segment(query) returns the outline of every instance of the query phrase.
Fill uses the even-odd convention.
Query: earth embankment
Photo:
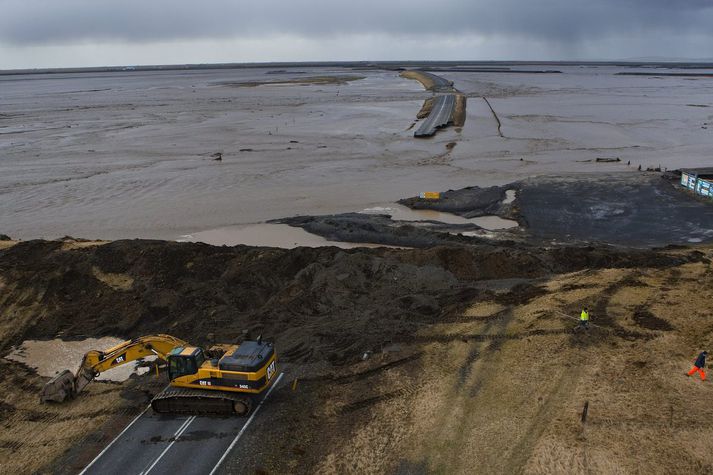
[[[620,393],[596,392],[592,398],[592,428],[588,436],[598,441],[615,431],[621,445],[607,442],[601,452],[627,447],[628,435],[638,436],[648,426],[611,428],[606,421],[615,419],[626,401],[630,411],[645,411],[644,406],[661,402],[634,396],[652,385],[622,386],[614,369],[631,362],[630,353],[649,354],[637,378],[663,379],[665,352],[685,361],[689,347],[704,344],[705,336],[693,334],[693,323],[665,310],[672,299],[684,298],[689,306],[706,296],[699,290],[710,277],[710,249],[627,250],[593,246],[536,248],[513,244],[404,250],[378,249],[213,247],[208,245],[137,240],[78,246],[42,241],[20,242],[0,252],[0,341],[3,352],[27,339],[78,339],[108,335],[124,338],[153,333],[169,333],[195,343],[241,340],[245,331],[274,340],[291,385],[273,396],[274,411],[260,426],[264,450],[247,458],[250,469],[278,473],[342,472],[350,467],[369,472],[394,472],[404,466],[466,474],[461,452],[494,471],[520,471],[531,466],[549,469],[561,460],[550,460],[551,450],[585,450],[586,442],[570,440],[570,431],[578,429],[576,414],[589,383],[605,388],[616,384]],[[58,470],[66,464],[65,451],[80,444],[85,454],[114,430],[161,388],[154,376],[142,376],[121,384],[94,382],[80,397],[66,406],[41,406],[36,397],[44,380],[19,363],[2,360],[2,422],[5,426],[0,451],[5,460],[28,460],[41,451],[45,458],[33,458],[32,470]],[[572,315],[584,303],[591,305],[595,328],[587,337],[571,333],[574,323],[556,312]],[[678,406],[700,389],[692,387],[669,401],[679,410],[668,447],[677,447],[686,440],[680,427],[688,418]],[[514,452],[506,458],[489,441],[503,436]],[[497,416],[520,422],[511,431],[501,434]],[[288,441],[286,435],[300,430],[300,441]],[[82,427],[69,422],[82,418]],[[416,454],[409,447],[423,447]]]

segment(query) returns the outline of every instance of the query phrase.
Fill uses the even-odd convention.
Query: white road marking
[[[91,466],[117,441],[137,420],[146,413],[146,412],[151,406],[149,405],[126,426],[102,451],[81,471],[79,475],[84,475]]]
[[[214,475],[217,470],[229,453],[234,447],[238,441],[252,421],[262,406],[264,402],[269,396],[273,389],[277,386],[281,379],[284,373],[280,373],[275,381],[253,412],[252,414],[244,425],[211,471],[209,475]]]
[[[174,433],[174,437],[170,444],[164,449],[161,453],[148,468],[141,472],[140,475],[145,475],[149,473],[175,443],[178,439],[185,431],[188,427],[196,418],[196,416],[192,416],[187,419],[179,429]]]
[[[213,475],[236,444],[254,418],[264,402],[283,377],[284,373],[280,373],[273,384],[260,402],[244,425],[219,460],[210,473],[210,475]],[[195,420],[196,416],[192,416],[185,421],[174,433],[174,439],[162,452],[149,467],[140,473],[140,475],[146,475],[151,471],[177,440],[185,431],[191,423]],[[93,464],[97,462],[118,439],[137,421],[142,417],[151,406],[149,404],[145,409],[132,420],[82,471],[78,475],[84,475]]]

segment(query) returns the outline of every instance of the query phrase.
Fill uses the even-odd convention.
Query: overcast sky
[[[683,58],[713,58],[713,0],[356,0],[348,2],[337,0],[73,0],[0,0],[0,69],[45,67],[227,62],[338,60],[461,59],[521,59],[525,60],[616,59],[648,57]]]

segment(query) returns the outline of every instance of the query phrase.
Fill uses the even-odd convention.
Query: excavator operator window
[[[198,367],[196,363],[196,358],[193,356],[185,356],[171,355],[169,358],[169,377],[171,381],[179,377],[197,373]]]

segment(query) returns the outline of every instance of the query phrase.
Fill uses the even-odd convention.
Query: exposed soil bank
[[[58,241],[28,241],[0,251],[0,312],[0,351],[29,339],[80,338],[108,336],[128,337],[161,330],[198,343],[205,341],[205,334],[219,332],[227,338],[238,338],[244,329],[275,336],[278,340],[286,328],[320,315],[324,316],[322,334],[329,334],[328,326],[333,325],[334,336],[347,331],[348,321],[357,322],[369,314],[374,318],[369,331],[344,344],[329,338],[308,344],[316,358],[345,362],[371,349],[386,329],[394,330],[402,320],[406,333],[413,329],[410,325],[422,317],[430,320],[461,300],[461,292],[469,292],[470,280],[530,278],[585,268],[643,265],[662,266],[699,258],[695,251],[682,257],[664,252],[633,251],[591,247],[559,247],[542,249],[521,245],[500,246],[489,244],[459,248],[435,248],[423,250],[308,248],[285,249],[245,247],[216,247],[203,244],[132,240],[68,250]],[[289,334],[290,346],[299,345],[297,335]],[[283,345],[283,356],[290,357]]]
[[[633,324],[606,306],[615,303],[614,289],[640,289],[660,274],[684,280],[690,269],[704,269],[694,278],[697,288],[711,262],[709,249],[628,250],[599,247],[556,247],[541,249],[519,245],[499,246],[439,247],[423,250],[308,248],[290,249],[209,246],[199,244],[136,240],[73,248],[61,242],[32,241],[19,243],[0,252],[0,351],[27,339],[73,339],[110,335],[124,338],[163,331],[202,345],[209,333],[228,341],[241,338],[244,330],[274,339],[291,378],[299,378],[296,390],[277,391],[271,403],[276,408],[259,426],[262,451],[245,455],[236,468],[228,461],[225,470],[262,470],[272,473],[344,472],[349,466],[360,471],[394,472],[403,463],[462,473],[457,446],[474,442],[467,435],[474,426],[494,437],[493,427],[471,419],[485,414],[468,406],[457,396],[463,390],[479,399],[501,378],[489,377],[517,367],[509,358],[528,358],[528,378],[515,378],[518,394],[542,394],[554,412],[529,414],[539,406],[512,395],[518,409],[509,408],[510,398],[498,398],[501,410],[524,411],[520,420],[543,426],[533,435],[514,428],[508,437],[523,436],[527,447],[517,452],[519,458],[502,457],[502,445],[494,453],[487,443],[476,444],[485,468],[498,469],[501,460],[510,460],[516,472],[534,460],[545,468],[554,466],[535,457],[535,446],[549,430],[569,444],[574,440],[558,428],[554,415],[572,401],[555,390],[560,373],[551,369],[558,357],[577,362],[567,345],[572,322],[559,320],[552,309],[572,314],[582,302],[591,302],[597,325],[605,329],[585,343],[616,352],[615,344],[630,341],[642,346],[656,335],[648,327],[665,316],[645,300],[629,298],[622,305],[638,301]],[[44,381],[16,363],[0,361],[3,388],[0,455],[6,460],[34,461],[13,470],[39,470],[46,461],[53,470],[66,471],[74,461],[61,456],[74,442],[81,443],[85,455],[110,439],[112,421],[124,420],[161,387],[149,375],[118,385],[94,382],[87,393],[66,407],[38,405],[36,394]],[[464,431],[456,431],[446,415],[465,410]],[[452,458],[432,443],[452,440]],[[477,399],[492,414],[497,414],[497,403]],[[380,453],[386,436],[396,434],[387,453]],[[554,274],[577,272],[559,282],[547,280]],[[418,424],[418,414],[429,414],[429,429]],[[580,386],[568,378],[566,395]],[[451,436],[431,432],[448,425]],[[300,441],[286,436],[300,430]],[[597,401],[597,410],[614,407]],[[637,331],[636,320],[647,326]],[[635,401],[652,403],[642,396]],[[422,448],[412,455],[410,447]]]
[[[348,452],[347,460],[374,450],[370,442],[350,443],[361,430],[379,430],[369,414],[395,403],[416,410],[424,374],[432,374],[431,357],[446,361],[439,353],[451,344],[471,340],[483,347],[510,340],[487,336],[489,329],[442,329],[440,325],[459,322],[473,302],[489,302],[487,307],[500,309],[521,305],[549,292],[540,280],[558,273],[602,269],[669,269],[689,265],[710,266],[706,250],[677,249],[653,251],[584,247],[532,248],[520,245],[500,246],[438,247],[425,250],[307,248],[287,249],[212,246],[199,244],[136,240],[77,247],[62,242],[22,241],[0,252],[0,350],[4,353],[25,339],[76,339],[109,335],[125,338],[157,332],[169,333],[202,345],[210,332],[223,342],[242,338],[244,330],[274,339],[291,378],[299,378],[298,390],[277,392],[272,403],[277,407],[273,419],[260,424],[264,450],[246,462],[250,469],[283,472],[343,471],[335,454]],[[12,465],[15,470],[38,470],[46,461],[57,471],[76,471],[76,454],[58,459],[71,444],[79,443],[85,456],[112,438],[112,421],[121,420],[145,405],[147,398],[161,387],[153,375],[116,385],[94,382],[86,394],[66,406],[41,406],[35,397],[44,380],[14,362],[1,361],[3,395],[1,421],[5,428],[0,453],[4,460],[28,460],[44,445],[43,455],[28,465]],[[410,459],[409,450],[395,441],[394,453],[379,459],[378,471],[395,470],[403,457]],[[616,338],[644,338],[613,320],[600,320]],[[402,419],[378,417],[393,433],[392,423],[401,428],[409,416],[401,409]],[[305,439],[293,447],[288,435],[298,428]],[[545,328],[538,324],[526,330],[535,336]],[[491,318],[475,312],[474,323]],[[562,339],[560,326],[551,335]],[[49,436],[62,430],[63,439]],[[431,457],[430,449],[419,456]]]
[[[460,93],[456,95],[456,104],[454,109],[453,118],[453,125],[456,127],[462,127],[465,123],[466,118],[466,114],[467,96]]]

